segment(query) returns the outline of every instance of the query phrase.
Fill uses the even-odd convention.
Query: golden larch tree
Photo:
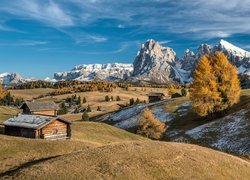
[[[201,116],[209,116],[213,117],[216,114],[220,113],[239,101],[240,93],[240,85],[237,73],[237,69],[228,61],[225,55],[221,52],[216,52],[214,56],[210,55],[204,55],[201,59],[194,73],[193,82],[191,89],[191,99],[193,104],[193,108],[195,112],[196,112]]]
[[[137,134],[139,134],[146,137],[153,139],[160,139],[162,135],[166,130],[165,123],[161,122],[157,119],[154,116],[151,111],[147,108],[142,112],[139,122],[139,126],[138,127]]]
[[[2,99],[6,94],[6,92],[0,84],[0,99]]]

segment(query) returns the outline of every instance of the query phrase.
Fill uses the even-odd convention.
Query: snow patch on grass
[[[249,117],[246,116],[246,113],[249,111],[244,109],[231,115],[229,115],[216,121],[209,123],[203,125],[198,127],[191,130],[186,131],[185,134],[191,137],[192,139],[200,141],[209,142],[211,147],[213,147],[220,150],[237,153],[240,154],[249,154],[250,152],[250,141],[249,132],[250,126]]]

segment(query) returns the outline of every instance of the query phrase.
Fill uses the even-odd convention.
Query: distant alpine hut
[[[70,139],[71,137],[71,121],[58,117],[53,116],[35,115],[28,115],[20,114],[17,116],[9,119],[3,123],[6,136],[7,135],[16,136],[29,138],[44,139],[56,140],[63,139]]]
[[[178,93],[175,93],[171,95],[171,98],[177,98],[182,97],[182,95]]]
[[[23,114],[35,114],[44,115],[57,116],[57,113],[59,109],[58,105],[51,101],[49,102],[26,102],[21,105],[22,106],[19,108],[23,110]]]
[[[154,102],[160,101],[163,100],[164,96],[166,96],[162,93],[155,93],[153,92],[148,94],[149,102],[149,103]]]

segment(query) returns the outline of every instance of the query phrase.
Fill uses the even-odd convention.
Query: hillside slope
[[[12,173],[10,177],[17,179],[52,179],[55,177],[60,177],[60,179],[157,179],[227,179],[248,179],[250,176],[250,163],[246,161],[227,154],[194,145],[175,143],[170,143],[147,141],[149,142],[132,142],[113,144],[85,150],[81,152],[58,157],[44,162],[34,164],[30,166],[21,169],[17,172]]]
[[[185,97],[174,99],[153,105],[149,107],[156,118],[163,122],[166,122],[167,126],[168,126],[164,140],[174,142],[186,142],[200,145],[239,155],[250,155],[250,149],[249,132],[250,124],[250,90],[242,90],[240,102],[233,106],[228,112],[227,116],[211,121],[203,119],[193,112],[189,97]],[[131,131],[135,130],[139,123],[140,114],[147,105],[139,105],[114,113],[102,120],[105,122],[111,124],[117,127]]]
[[[72,139],[68,141],[52,141],[38,140],[0,135],[0,180],[1,178],[1,173],[20,167],[27,163],[31,163],[34,161],[40,161],[47,158],[52,158],[63,155],[77,152],[82,151],[86,149],[104,145],[110,143],[132,141],[137,141],[148,140],[142,137],[114,127],[102,123],[86,122],[74,122],[72,125]]]

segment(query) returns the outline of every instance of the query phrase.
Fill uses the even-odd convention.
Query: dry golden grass
[[[81,96],[81,98],[86,97],[87,101],[87,103],[81,105],[85,108],[88,104],[91,106],[92,112],[88,113],[90,118],[118,110],[119,108],[118,104],[125,104],[129,102],[129,99],[134,98],[134,99],[138,98],[142,101],[146,100],[147,102],[148,100],[148,96],[146,95],[150,92],[161,92],[167,95],[168,90],[164,88],[144,88],[143,92],[141,87],[132,87],[127,90],[118,87],[114,89],[113,88],[113,92],[102,92],[96,91],[92,92],[88,92],[74,93],[78,96]],[[54,91],[54,89],[46,88],[41,88],[39,89],[34,89],[14,90],[10,90],[11,94],[17,97],[21,97],[25,100],[31,100],[34,98],[36,98],[41,95],[45,95],[50,92]],[[67,94],[63,95],[60,95],[51,97],[51,96],[46,97],[38,99],[38,101],[59,101],[65,99],[69,96],[71,96],[74,94]],[[68,119],[69,119],[73,121],[80,120],[82,115],[83,114],[69,114],[61,116]],[[120,96],[121,100],[121,101],[115,101],[107,102],[104,100],[106,95],[110,96],[109,97],[113,96],[115,100],[117,96]],[[101,111],[97,111],[97,106],[101,106]]]
[[[0,174],[6,171],[32,161],[55,156],[81,151],[88,148],[99,146],[110,143],[119,142],[124,142],[134,140],[148,140],[141,137],[120,129],[102,123],[86,122],[75,122],[72,126],[72,139],[65,141],[54,141],[38,140],[15,137],[0,135]],[[1,174],[0,177],[1,180]]]
[[[55,156],[69,153],[79,151],[94,145],[93,143],[84,143],[72,141],[55,141],[37,140],[24,138],[7,136],[3,135],[0,135],[0,169],[0,173],[4,172],[12,168],[17,167],[24,163],[31,161],[36,160],[43,158]]]
[[[0,179],[5,177],[12,179],[54,179],[58,178],[63,179],[249,179],[250,175],[250,166],[248,162],[233,156],[206,148],[193,145],[177,143],[168,143],[151,141],[141,137],[102,123],[75,121],[72,125],[72,139],[68,141],[51,141],[27,139],[0,135]],[[244,98],[238,106],[243,108],[249,101],[248,97],[250,90],[242,92]],[[0,117],[8,112],[10,116],[15,115],[16,109],[8,109],[4,108],[0,108]],[[176,106],[186,101],[187,97],[174,100],[172,105]],[[9,117],[5,116],[3,120]]]
[[[130,142],[113,144],[84,150],[78,153],[73,153],[46,161],[38,163],[35,163],[30,166],[22,168],[18,171],[11,174],[11,177],[17,179],[54,179],[57,177],[61,179],[242,179],[240,180],[249,179],[250,175],[250,166],[249,162],[233,156],[213,150],[193,145],[177,143],[169,143],[148,141],[146,142]]]
[[[37,97],[41,95],[45,95],[50,92],[54,91],[53,89],[47,88],[40,88],[38,89],[29,89],[13,90],[9,90],[10,93],[16,97],[20,97],[26,100],[32,100],[32,99]]]
[[[7,120],[7,119],[12,117],[16,115],[20,112],[19,109],[10,107],[2,106],[0,106],[0,125],[3,121]]]
[[[72,140],[79,141],[89,142],[104,145],[102,144],[107,144],[117,142],[130,141],[135,140],[139,141],[144,140],[149,140],[141,136],[130,133],[124,130],[120,129],[114,127],[103,123],[89,122],[74,122],[72,125]]]
[[[141,88],[137,87],[133,87],[128,90],[128,91],[124,89],[120,88],[113,89],[113,92],[98,92],[100,91],[89,92],[75,93],[76,95],[82,97],[80,98],[86,97],[87,101],[86,103],[82,104],[83,107],[87,107],[87,105],[90,105],[92,112],[89,113],[89,117],[91,118],[95,116],[119,110],[119,108],[118,104],[125,104],[129,102],[129,99],[134,98],[134,99],[138,98],[143,101],[145,100],[148,101],[148,96],[146,95],[150,92],[162,92],[166,94],[167,96],[167,89],[155,88],[146,88],[146,91],[141,91]],[[64,94],[66,95],[53,96],[53,98],[49,97],[47,97],[39,99],[39,101],[46,101],[50,100],[59,101],[63,99],[65,99],[69,96],[72,96],[72,94]],[[81,114],[67,114],[62,117],[67,118],[73,121],[82,119],[81,118]],[[122,101],[113,101],[107,102],[105,101],[105,97],[107,94],[109,97],[113,96],[115,100],[117,96],[120,96],[121,100]],[[101,106],[101,111],[97,111],[97,106]]]

